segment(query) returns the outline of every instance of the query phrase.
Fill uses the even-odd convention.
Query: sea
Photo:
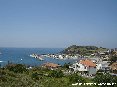
[[[58,64],[63,65],[66,63],[72,63],[76,61],[75,59],[69,59],[63,60],[51,58],[46,57],[45,56],[44,61],[41,61],[38,59],[30,57],[30,54],[34,54],[32,53],[40,55],[43,54],[55,54],[60,52],[65,49],[63,48],[0,48],[0,54],[1,52],[0,57],[0,67],[3,67],[9,63],[7,62],[18,64],[24,64],[28,66],[39,66],[47,62],[50,62]]]

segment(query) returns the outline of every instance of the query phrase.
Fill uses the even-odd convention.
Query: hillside
[[[0,68],[0,87],[73,87],[72,85],[73,83],[77,83],[78,81],[81,82],[92,82],[92,79],[88,78],[81,77],[79,74],[68,74],[68,75],[63,73],[63,69],[65,72],[66,68],[64,68],[60,67],[60,68],[55,70],[51,70],[46,68],[40,67],[34,67],[31,69],[27,69],[25,65],[17,64],[11,64],[13,65],[8,65],[5,67],[4,68]],[[87,87],[85,86],[77,86],[80,87]],[[95,87],[93,86],[87,86],[90,87]]]
[[[101,48],[99,48],[95,46],[81,46],[73,45],[65,49],[60,53],[65,54],[76,54],[85,55],[89,55],[93,53],[96,53],[100,51],[106,51],[108,49],[106,48],[99,47]]]

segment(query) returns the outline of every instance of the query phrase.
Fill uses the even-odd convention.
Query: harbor
[[[57,64],[64,65],[66,63],[72,62],[71,63],[75,61],[74,59],[65,59],[67,60],[53,58],[48,56],[44,56],[43,54],[56,54],[63,50],[64,49],[59,48],[61,49],[58,48],[54,49],[56,48],[51,49],[53,48],[48,49],[50,48],[1,48],[2,54],[1,56],[0,54],[0,59],[1,63],[0,61],[1,66],[4,66],[8,64],[8,62],[18,64],[24,64],[28,66],[28,65],[31,66],[39,66],[47,62],[52,62]],[[39,58],[42,58],[42,60],[38,59],[38,58],[37,56],[35,59],[34,55],[31,54],[39,54],[40,57]]]

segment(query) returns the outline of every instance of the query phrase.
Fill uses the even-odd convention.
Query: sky
[[[117,0],[0,0],[0,47],[27,47],[31,48],[35,47],[46,48],[63,48],[67,47],[71,45],[91,45],[100,47],[112,48],[116,48],[117,46]]]

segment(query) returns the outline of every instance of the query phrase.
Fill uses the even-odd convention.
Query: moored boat
[[[38,59],[42,61],[45,60],[40,56],[42,55],[32,54],[31,53],[30,57],[33,57]]]

